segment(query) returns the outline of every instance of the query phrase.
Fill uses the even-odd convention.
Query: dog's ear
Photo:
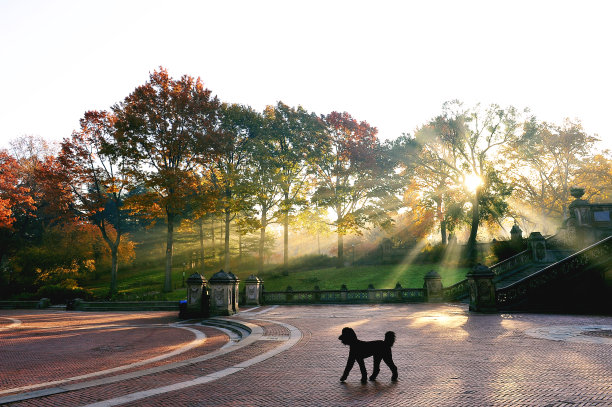
[[[355,332],[352,328],[348,327],[346,327],[342,329],[342,334],[340,338],[342,338],[345,342],[349,343],[353,342],[357,340],[357,337]]]

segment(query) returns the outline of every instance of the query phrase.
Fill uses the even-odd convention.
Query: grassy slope
[[[292,272],[287,276],[283,276],[278,273],[264,273],[263,277],[266,291],[284,291],[289,284],[295,290],[312,290],[316,284],[322,289],[340,289],[343,283],[350,289],[366,289],[370,283],[376,288],[394,288],[398,282],[405,288],[421,288],[424,282],[423,277],[429,271],[434,269],[440,273],[444,286],[449,286],[465,278],[467,269],[459,269],[439,268],[434,265],[413,265],[391,265],[369,266],[349,267],[338,269],[333,267],[315,270]]]
[[[350,266],[345,268],[325,267],[304,271],[290,271],[286,277],[279,270],[269,270],[260,275],[267,291],[284,291],[288,285],[295,290],[312,290],[316,284],[323,290],[330,289],[339,289],[345,283],[349,289],[366,289],[370,283],[376,288],[394,288],[398,281],[405,288],[423,288],[423,276],[433,268],[441,274],[443,286],[449,286],[465,278],[466,268],[446,268],[433,264],[402,264],[404,265]],[[194,238],[177,233],[172,280],[174,291],[170,293],[162,293],[164,277],[165,228],[161,226],[138,232],[131,237],[136,243],[136,260],[132,265],[126,266],[120,264],[118,275],[118,286],[119,294],[115,300],[178,300],[186,297],[186,289],[182,287],[182,262],[189,263],[189,255],[199,248],[193,244]],[[104,298],[108,292],[110,275],[100,270],[98,279],[82,283],[84,287],[92,289],[97,298]],[[256,271],[254,259],[249,266],[235,267],[233,271],[241,281],[241,290],[245,279]],[[206,262],[205,278],[209,279],[220,267],[220,260],[214,261],[209,258]],[[196,270],[185,269],[185,279]],[[335,261],[330,257],[329,262],[324,260],[323,264]]]
[[[376,288],[394,288],[398,281],[404,288],[419,288],[423,286],[423,276],[433,268],[441,274],[443,286],[449,286],[465,278],[467,269],[440,268],[436,265],[413,265],[389,265],[348,267],[340,269],[333,267],[304,271],[290,271],[286,277],[278,271],[268,271],[260,275],[267,291],[284,291],[288,285],[295,290],[312,290],[316,284],[323,290],[330,289],[340,289],[342,284],[346,284],[349,289],[366,289],[370,283]],[[178,300],[186,297],[186,289],[181,287],[182,279],[182,268],[173,268],[173,285],[176,289],[170,293],[161,293],[164,277],[164,270],[162,266],[143,269],[136,269],[128,268],[119,272],[119,293],[118,300]],[[108,290],[109,280],[107,276],[87,285],[98,297],[103,297]],[[243,270],[235,273],[241,281],[241,289],[245,280],[253,270]],[[213,272],[209,272],[204,275],[208,279],[212,276]],[[185,270],[186,278],[191,274],[191,270]]]

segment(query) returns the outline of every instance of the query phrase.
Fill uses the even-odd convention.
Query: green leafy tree
[[[369,223],[386,226],[392,222],[387,212],[391,209],[389,203],[396,200],[394,195],[397,190],[392,181],[395,175],[395,165],[389,158],[389,153],[380,143],[377,137],[377,129],[364,121],[359,122],[347,113],[333,112],[323,118],[326,128],[326,143],[322,153],[314,161],[317,184],[312,200],[317,206],[329,208],[335,213],[334,226],[338,237],[337,266],[344,267],[344,236],[351,231],[357,233]]]
[[[227,140],[224,147],[214,161],[211,182],[219,193],[219,200],[220,210],[223,216],[225,229],[224,238],[224,269],[230,272],[230,224],[236,218],[237,214],[250,212],[251,204],[249,199],[252,195],[253,182],[249,172],[250,157],[252,145],[259,132],[261,125],[261,116],[248,106],[235,105],[224,105],[221,110],[221,129]]]
[[[469,218],[470,233],[468,240],[469,253],[473,257],[479,225],[484,218],[499,218],[503,216],[507,208],[506,200],[510,189],[503,182],[499,175],[500,164],[498,153],[502,148],[517,139],[521,124],[518,120],[519,114],[514,107],[503,109],[497,105],[492,105],[483,110],[478,107],[467,109],[458,101],[444,103],[443,113],[430,121],[427,125],[427,130],[421,134],[416,142],[422,146],[427,145],[426,154],[422,155],[418,164],[440,181],[448,182],[449,187],[460,187],[471,196],[471,206]]]
[[[322,122],[314,113],[310,113],[301,107],[292,108],[279,101],[276,106],[268,106],[264,112],[265,123],[264,128],[267,148],[270,153],[270,160],[274,161],[279,170],[280,186],[282,197],[280,204],[283,228],[283,265],[286,270],[288,266],[288,241],[290,217],[295,206],[306,202],[304,197],[309,178],[308,170],[312,162],[320,153],[324,143],[323,134],[324,127]]]
[[[580,122],[574,122],[566,119],[561,126],[538,122],[534,117],[525,123],[523,134],[507,147],[505,154],[511,158],[507,171],[515,187],[514,197],[525,207],[520,211],[534,223],[546,226],[550,219],[560,220],[567,216],[567,207],[572,199],[570,192],[571,186],[581,186],[587,189],[587,199],[605,190],[605,177],[590,178],[588,174],[596,173],[605,174],[605,160],[597,160],[593,150],[598,139],[585,133]],[[604,166],[596,168],[598,162]]]
[[[251,160],[249,169],[252,182],[252,201],[257,208],[258,216],[256,223],[260,233],[258,245],[258,269],[259,273],[263,273],[266,250],[266,244],[269,240],[266,234],[267,227],[271,224],[280,222],[283,217],[279,210],[279,207],[284,197],[282,187],[282,168],[278,159],[271,159],[271,142],[267,140],[268,134],[265,130],[253,145]],[[268,116],[264,121],[270,119]]]

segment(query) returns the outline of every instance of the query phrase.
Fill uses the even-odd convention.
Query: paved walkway
[[[272,306],[249,309],[219,322],[222,326],[204,326],[198,321],[178,321],[175,313],[155,312],[133,313],[92,313],[36,310],[0,311],[0,403],[17,406],[340,406],[612,406],[612,317],[523,314],[486,315],[469,313],[464,305],[404,304],[400,305],[310,306]],[[385,331],[392,330],[398,335],[392,354],[399,369],[399,382],[391,383],[389,370],[383,364],[377,381],[361,385],[358,366],[354,367],[346,383],[339,382],[349,350],[336,339],[344,326],[353,327],[361,340],[382,339]],[[237,341],[235,322],[252,332],[244,339]],[[365,363],[371,373],[371,359]]]

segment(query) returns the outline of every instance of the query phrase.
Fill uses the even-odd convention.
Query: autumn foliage
[[[141,252],[148,267],[163,269],[163,291],[173,291],[172,273],[178,268],[205,271],[243,267],[243,258],[251,258],[253,267],[263,273],[268,261],[281,262],[286,273],[291,253],[290,230],[299,228],[317,236],[303,246],[322,255],[320,237],[334,233],[334,242],[324,250],[335,255],[339,267],[345,266],[345,239],[371,239],[360,246],[374,252],[382,237],[408,244],[439,241],[442,252],[451,234],[474,246],[477,238],[506,238],[508,220],[519,222],[524,231],[550,226],[551,232],[564,218],[572,186],[585,187],[587,198],[593,201],[609,200],[612,195],[612,162],[609,152],[596,150],[596,137],[586,134],[578,121],[567,121],[560,125],[540,122],[532,115],[507,106],[467,107],[456,101],[445,103],[441,111],[410,134],[382,141],[375,126],[346,112],[335,111],[322,115],[279,101],[259,111],[245,105],[222,102],[200,79],[185,75],[175,80],[162,66],[150,74],[147,80],[107,110],[85,111],[77,129],[55,149],[33,136],[23,136],[0,153],[0,296],[52,293],[63,300],[80,292],[85,281],[109,276],[108,298],[119,296],[122,272]],[[272,254],[277,237],[282,250]],[[163,259],[150,255],[161,252]]]

